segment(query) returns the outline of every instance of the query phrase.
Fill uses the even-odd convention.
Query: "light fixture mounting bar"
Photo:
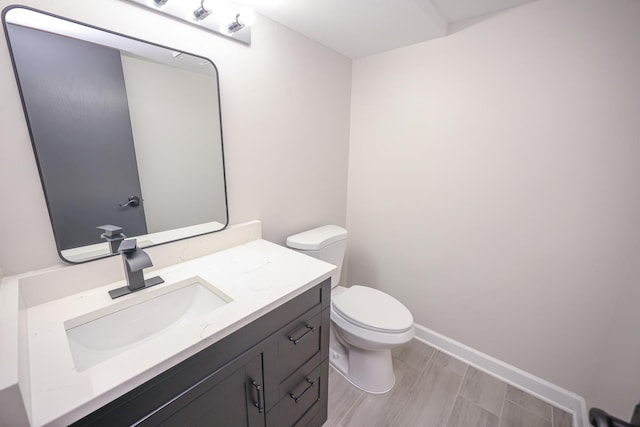
[[[190,24],[215,33],[226,38],[238,41],[251,46],[251,27],[247,25],[234,32],[228,32],[229,25],[232,24],[234,17],[237,17],[236,13],[231,15],[219,14],[209,3],[215,5],[216,0],[207,0],[205,6],[205,0],[127,0],[162,14],[166,14]]]

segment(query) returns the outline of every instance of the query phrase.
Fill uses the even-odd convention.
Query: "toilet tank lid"
[[[332,243],[343,240],[347,238],[347,231],[342,227],[334,225],[326,225],[293,235],[287,238],[286,243],[288,247],[300,250],[318,250]]]

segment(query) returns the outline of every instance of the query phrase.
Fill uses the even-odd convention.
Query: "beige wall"
[[[123,1],[107,0],[96,3],[82,0],[53,1],[49,0],[31,0],[20,3],[74,19],[211,58],[219,68],[230,222],[237,223],[252,219],[264,220],[264,238],[283,243],[287,235],[308,227],[326,223],[345,224],[351,69],[350,60],[267,19],[259,19],[253,30],[254,45],[250,48]],[[0,156],[0,274],[9,275],[59,263],[44,200],[4,37],[0,35],[0,127],[1,131]],[[15,2],[0,0],[0,9]]]
[[[633,0],[542,0],[453,29],[450,36],[354,61],[353,71],[347,226],[350,232],[348,282],[371,284],[397,297],[411,309],[418,323],[575,392],[626,417],[640,396],[640,359],[604,349],[603,341],[615,343],[629,340],[636,356],[640,348],[639,271],[632,269],[640,250],[640,2]],[[627,386],[618,388],[608,380],[606,391],[595,393],[595,380],[611,374],[610,365],[615,363],[617,378]],[[614,315],[614,309],[627,307],[634,312]]]

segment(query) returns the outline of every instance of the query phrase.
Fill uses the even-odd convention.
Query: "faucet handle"
[[[102,230],[105,237],[119,237],[119,235],[123,234],[123,228],[121,227],[109,224],[105,224],[97,227],[95,227],[101,230]]]
[[[136,251],[137,247],[137,240],[135,239],[130,239],[126,240],[123,240],[118,249],[118,251],[122,254],[127,254]]]
[[[153,264],[148,254],[136,246],[136,239],[131,239],[125,240],[120,244],[118,251],[122,256],[127,269],[132,272],[138,272],[145,268],[152,267]]]
[[[104,232],[99,237],[103,239],[108,243],[111,254],[117,254],[119,246],[121,241],[127,237],[123,232],[123,228],[121,227],[109,224],[106,224],[96,227]]]

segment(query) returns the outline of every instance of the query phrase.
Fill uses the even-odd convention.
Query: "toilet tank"
[[[347,232],[343,227],[332,225],[326,225],[293,235],[287,238],[286,245],[295,250],[334,265],[337,267],[337,271],[331,276],[331,284],[332,288],[338,285],[339,283],[347,242]]]

